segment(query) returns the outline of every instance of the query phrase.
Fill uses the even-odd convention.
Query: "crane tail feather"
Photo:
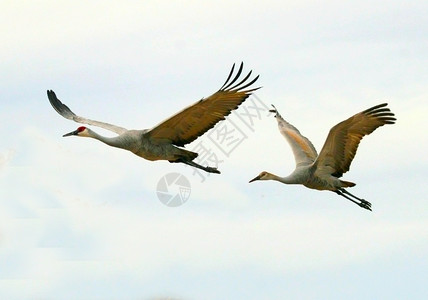
[[[342,187],[352,187],[356,185],[355,183],[347,181],[341,180],[340,181],[342,185]]]

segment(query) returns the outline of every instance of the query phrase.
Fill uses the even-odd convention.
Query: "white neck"
[[[302,184],[298,177],[297,177],[292,173],[291,175],[283,177],[281,177],[271,173],[267,173],[270,174],[264,179],[267,180],[273,180],[278,181],[285,184]]]
[[[94,138],[110,146],[124,149],[129,150],[127,146],[128,146],[127,140],[122,136],[110,137],[106,137],[99,134],[95,132],[88,128],[86,129],[87,133],[88,134],[83,136]]]

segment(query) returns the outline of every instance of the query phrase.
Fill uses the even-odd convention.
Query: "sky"
[[[428,110],[428,3],[424,1],[183,1],[0,1],[0,89],[0,294],[2,299],[423,299],[428,299],[428,197],[426,193],[428,139],[425,121]],[[50,89],[78,115],[132,129],[149,128],[220,88],[234,63],[244,61],[244,71],[261,75],[257,83],[261,88],[229,118],[185,148],[204,150],[207,157],[216,158],[222,174],[199,174],[186,165],[147,161],[120,149],[111,148],[95,140],[61,136],[80,125],[60,117],[50,105],[45,92]],[[350,170],[343,178],[358,184],[349,191],[373,203],[372,213],[331,192],[311,190],[301,186],[288,186],[275,182],[247,182],[264,170],[283,176],[293,172],[294,160],[290,147],[278,131],[275,119],[265,110],[272,104],[320,150],[330,127],[356,113],[385,101],[396,115],[397,124],[384,126],[362,140]],[[186,201],[175,208],[161,203],[158,192],[165,192],[165,178],[186,178],[185,190],[173,183],[168,191]],[[236,140],[225,143],[220,132],[234,129]],[[99,134],[112,134],[92,126]]]

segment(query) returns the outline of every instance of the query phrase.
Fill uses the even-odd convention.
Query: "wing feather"
[[[56,94],[51,90],[47,91],[48,98],[53,108],[62,116],[67,119],[72,120],[78,123],[86,124],[95,126],[109,130],[118,134],[124,133],[127,129],[114,125],[107,123],[102,122],[88,119],[81,117],[77,115],[69,109],[69,107],[64,104],[57,98]]]
[[[246,83],[251,74],[251,72],[242,80],[236,84],[235,83],[239,78],[243,69],[243,63],[241,63],[238,71],[231,81],[229,81],[232,77],[235,65],[234,64],[224,84],[217,92],[206,98],[200,100],[194,104],[184,109],[168,119],[162,122],[148,131],[147,135],[151,138],[153,142],[160,141],[169,141],[178,146],[183,146],[193,141],[210,129],[217,123],[222,120],[248,98],[252,92],[260,88],[249,88],[252,84],[256,82],[259,76],[255,77],[251,82]]]
[[[291,147],[295,158],[296,167],[303,165],[308,165],[314,162],[317,157],[317,152],[310,140],[303,136],[296,127],[295,127],[282,118],[282,117],[274,106],[272,105],[275,109],[270,111],[276,113],[275,117],[277,120],[280,133],[284,136]]]
[[[359,113],[335,125],[330,131],[323,147],[315,163],[318,169],[322,172],[327,172],[337,177],[341,177],[345,173],[349,171],[351,163],[354,158],[360,142],[363,137],[370,134],[377,128],[386,124],[394,124],[396,120],[395,115],[386,107],[388,103],[383,103],[370,108]]]

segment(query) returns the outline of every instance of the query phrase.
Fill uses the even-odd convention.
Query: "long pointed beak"
[[[260,175],[258,175],[258,176],[250,180],[249,183],[251,183],[252,182],[260,179]]]
[[[63,135],[63,137],[72,136],[73,135],[77,135],[78,134],[78,130],[76,130],[71,132],[70,132]]]

